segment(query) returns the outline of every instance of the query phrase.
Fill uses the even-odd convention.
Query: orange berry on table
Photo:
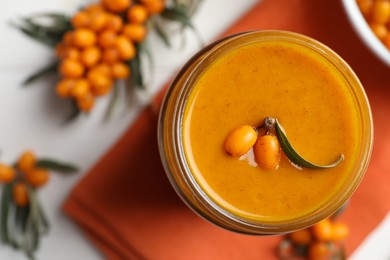
[[[65,47],[65,48],[62,52],[60,58],[65,59],[67,58],[77,60],[79,58],[80,54],[79,50],[77,48],[71,47]]]
[[[388,22],[390,18],[390,2],[388,1],[382,0],[378,0],[374,2],[371,13],[371,21],[375,23],[379,23],[384,24]]]
[[[123,35],[127,37],[130,41],[138,43],[144,40],[146,35],[146,28],[144,25],[136,24],[129,24],[125,26],[122,33],[123,33]]]
[[[56,87],[56,91],[57,95],[63,98],[67,98],[70,97],[71,93],[71,91],[75,85],[76,81],[75,79],[69,78],[64,78],[57,83]]]
[[[261,167],[268,170],[275,170],[278,168],[281,156],[281,150],[279,142],[276,136],[272,135],[264,135],[259,137],[256,142],[253,148],[256,163]]]
[[[62,41],[66,46],[70,46],[73,45],[74,41],[74,33],[73,31],[69,31],[65,33],[63,37]]]
[[[124,36],[118,36],[115,42],[115,47],[118,51],[119,55],[122,60],[130,60],[135,57],[136,53],[136,50],[134,44]]]
[[[248,152],[253,146],[255,143],[257,138],[257,134],[255,130],[252,126],[247,125],[243,125],[243,126],[237,128],[231,131],[227,137],[224,143],[224,148],[226,152],[232,156],[237,157],[241,156]]]
[[[90,17],[91,15],[89,28],[94,31],[97,32],[98,32],[104,29],[108,20],[108,16],[106,13],[102,12],[98,12],[90,15]]]
[[[148,0],[144,1],[140,1],[143,3],[147,10],[150,16],[151,15],[152,15],[160,13],[164,10],[165,5],[163,1],[161,0]]]
[[[80,59],[83,64],[87,67],[89,68],[95,66],[100,60],[102,55],[101,51],[98,47],[94,46],[86,48],[82,51]]]
[[[325,219],[312,226],[312,231],[315,238],[320,241],[329,241],[332,239],[333,227],[331,222],[329,219]]]
[[[94,13],[101,12],[105,11],[103,6],[101,4],[97,3],[98,4],[91,4],[87,6],[85,6],[87,7],[83,10],[89,13]]]
[[[328,246],[325,242],[316,242],[309,246],[308,255],[310,260],[326,260],[330,259],[331,255],[331,252]]]
[[[109,65],[104,63],[102,63],[92,68],[92,70],[97,71],[98,71],[103,74],[109,77],[111,77],[111,69]]]
[[[81,48],[89,47],[94,45],[96,42],[97,38],[95,32],[89,29],[84,28],[80,28],[75,30],[73,36],[73,44],[78,47]]]
[[[57,57],[61,58],[63,56],[64,52],[65,51],[67,47],[66,46],[63,42],[60,43],[55,46],[55,52],[57,56]]]
[[[105,8],[115,13],[119,13],[124,11],[130,7],[131,1],[129,0],[102,0],[102,2]]]
[[[11,167],[5,164],[1,163],[0,164],[0,182],[4,183],[8,183],[12,181],[15,177],[15,172],[14,168]]]
[[[20,157],[18,160],[17,165],[20,170],[25,173],[31,170],[35,167],[36,161],[36,156],[34,152],[30,151],[25,151]]]
[[[104,30],[104,31],[100,33],[98,37],[98,41],[99,45],[103,48],[105,48],[113,46],[117,37],[117,35],[114,31],[108,30]]]
[[[135,4],[127,11],[127,21],[131,23],[143,23],[147,20],[148,16],[148,12],[146,8],[143,5]]]
[[[64,77],[75,78],[81,77],[84,73],[84,68],[82,64],[78,61],[70,59],[65,59],[61,62],[59,70],[60,72]]]
[[[118,32],[122,30],[123,26],[123,21],[121,17],[117,15],[111,14],[113,15],[109,15],[107,19],[106,25],[104,29],[115,32]]]
[[[29,183],[34,187],[39,187],[47,183],[49,179],[49,174],[48,170],[41,168],[36,168],[26,173],[26,178]]]
[[[112,64],[120,60],[120,57],[119,52],[116,48],[112,47],[108,48],[107,48],[103,51],[102,60],[103,62],[108,64]]]
[[[309,229],[302,229],[289,234],[289,238],[297,245],[308,245],[312,241],[312,237],[311,233]]]
[[[333,224],[332,233],[332,240],[335,241],[344,240],[349,234],[349,230],[347,226],[343,223],[337,222]]]
[[[91,90],[94,95],[98,95],[98,96],[107,94],[111,91],[113,84],[112,79],[108,76],[104,74],[99,71],[91,70],[88,74],[88,79],[91,85]]]
[[[83,96],[90,92],[90,85],[89,81],[83,78],[76,80],[75,84],[72,90],[71,91],[70,95],[76,98]]]
[[[94,104],[94,96],[90,93],[88,93],[83,96],[79,97],[76,99],[78,108],[83,111],[86,112],[88,112],[93,108]]]
[[[113,78],[119,79],[123,79],[128,78],[130,74],[130,70],[128,66],[123,63],[119,62],[114,64],[113,64],[111,68],[111,71]]]
[[[16,205],[20,207],[24,207],[28,205],[29,201],[28,189],[27,188],[26,184],[22,183],[23,182],[19,182],[15,184],[12,189],[13,199]]]
[[[90,20],[91,22],[90,16],[87,12],[83,11],[80,11],[74,15],[71,20],[71,23],[74,28],[87,28],[90,24]]]

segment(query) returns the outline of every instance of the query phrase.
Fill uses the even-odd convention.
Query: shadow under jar
[[[373,124],[368,100],[358,79],[348,64],[326,46],[306,36],[284,31],[254,31],[234,35],[220,40],[206,47],[191,58],[177,75],[167,93],[160,113],[158,135],[160,153],[165,170],[172,185],[184,202],[197,213],[214,224],[232,231],[249,234],[266,235],[286,233],[310,226],[334,213],[349,199],[363,178],[371,155],[373,140]],[[278,170],[267,170],[259,167],[253,159],[252,150],[240,158],[230,157],[224,149],[224,142],[230,131],[242,125],[260,126],[267,115],[277,118],[284,128],[294,148],[306,159],[321,165],[330,164],[342,153],[346,158],[338,166],[328,169],[313,169],[297,167],[282,153]]]

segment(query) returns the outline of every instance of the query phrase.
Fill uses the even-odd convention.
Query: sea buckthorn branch
[[[50,159],[37,159],[34,153],[30,151],[25,151],[14,165],[8,165],[0,162],[0,182],[4,184],[2,189],[1,206],[0,227],[1,241],[5,244],[22,251],[31,259],[35,259],[34,253],[38,249],[41,236],[49,233],[49,222],[38,199],[37,192],[38,188],[46,184],[49,179],[49,170],[61,173],[72,173],[77,171],[77,167],[71,164],[57,161]]]
[[[344,155],[342,153],[336,161],[328,165],[317,165],[303,158],[294,148],[287,137],[284,129],[277,118],[267,117],[263,120],[262,126],[254,127],[247,125],[241,126],[231,131],[225,140],[224,145],[225,152],[234,157],[240,157],[247,153],[253,148],[254,158],[257,164],[264,169],[273,170],[278,169],[281,158],[280,150],[282,150],[294,166],[318,169],[326,169],[335,167],[341,163],[344,159]],[[260,130],[265,128],[266,132],[264,135],[260,135]]]
[[[119,89],[124,85],[127,98],[135,87],[146,89],[147,85],[144,77],[145,61],[152,69],[154,62],[146,40],[147,33],[154,30],[160,38],[167,46],[171,47],[170,37],[161,24],[162,20],[179,23],[182,30],[189,27],[200,40],[199,35],[191,20],[193,12],[197,9],[201,0],[174,0],[170,1],[158,0],[100,0],[99,3],[87,5],[71,17],[61,14],[47,13],[20,19],[19,23],[13,25],[31,38],[55,49],[56,55],[56,61],[27,78],[23,84],[27,85],[44,76],[54,75],[61,76],[55,88],[58,96],[70,101],[72,112],[68,120],[75,118],[82,112],[87,113],[91,111],[98,97],[112,93],[112,98],[108,106],[107,115],[111,114],[118,98]],[[131,102],[128,97],[126,102]]]

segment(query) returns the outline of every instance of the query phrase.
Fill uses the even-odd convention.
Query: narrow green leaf
[[[162,28],[160,26],[158,23],[159,22],[154,21],[154,25],[153,27],[156,33],[165,45],[169,48],[171,48],[171,44],[169,38]]]
[[[41,159],[37,160],[36,165],[38,167],[44,168],[55,171],[55,172],[66,173],[73,173],[79,170],[78,169],[76,166],[75,166],[69,163],[61,162],[52,159],[48,159],[44,158],[46,159]]]
[[[27,78],[23,83],[24,86],[28,85],[37,80],[43,77],[48,76],[54,74],[56,74],[58,69],[58,62],[55,62],[37,71]]]
[[[67,117],[65,118],[64,123],[65,124],[69,123],[78,117],[82,112],[78,107],[75,101],[72,100],[71,103],[71,111]]]
[[[119,94],[119,87],[117,83],[114,83],[114,86],[111,94],[110,99],[105,115],[105,120],[109,120],[113,114],[116,107],[117,107]]]
[[[39,200],[37,200],[37,206],[40,219],[41,225],[41,227],[40,232],[44,233],[48,233],[49,229],[50,229],[50,225],[47,217]]]
[[[20,232],[25,232],[26,230],[27,224],[27,220],[30,213],[30,205],[28,205],[24,207],[20,207],[16,206],[15,218],[15,222],[16,228],[18,228]]]
[[[9,243],[10,241],[9,233],[8,220],[9,213],[10,207],[10,203],[12,199],[12,183],[8,184],[5,184],[3,187],[1,205],[1,229],[0,227],[1,233],[1,238],[3,243]]]
[[[275,125],[275,129],[277,137],[280,143],[282,149],[285,154],[290,160],[293,163],[301,167],[320,169],[323,169],[332,168],[336,166],[342,161],[344,160],[344,156],[342,153],[336,161],[328,165],[322,166],[312,163],[306,160],[296,152],[296,151],[293,147],[288,139],[286,134],[283,128],[280,124],[278,120],[276,118]]]
[[[136,55],[128,64],[130,66],[131,72],[130,81],[132,85],[130,86],[135,87],[139,87],[143,88],[144,86],[144,82],[142,72],[141,58],[138,45],[136,46],[137,50]]]

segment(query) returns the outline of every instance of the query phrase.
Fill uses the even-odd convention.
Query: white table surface
[[[60,101],[54,93],[53,82],[49,80],[37,82],[28,87],[22,87],[21,83],[27,75],[49,62],[54,53],[48,48],[31,40],[9,25],[9,22],[22,15],[28,15],[44,11],[56,11],[71,14],[81,6],[91,2],[86,0],[0,0],[0,101],[0,140],[1,162],[12,163],[26,149],[34,149],[39,156],[51,157],[73,162],[80,167],[80,171],[77,175],[67,176],[52,174],[50,183],[39,191],[39,197],[51,223],[51,229],[49,235],[43,238],[41,246],[36,255],[40,260],[99,259],[104,258],[83,235],[78,227],[61,212],[61,206],[71,189],[118,138],[134,119],[143,102],[136,102],[131,112],[116,114],[108,124],[103,120],[108,98],[100,98],[94,110],[88,117],[84,116],[69,125],[61,124],[68,109],[65,103]],[[222,32],[256,2],[256,0],[205,0],[194,18],[194,23],[207,43]],[[167,50],[163,44],[152,35],[153,48],[156,65],[155,78],[150,90],[154,94],[184,61],[190,57],[199,46],[193,36],[188,32],[186,49],[180,49]],[[27,259],[24,255],[0,244],[0,259],[11,260]]]

